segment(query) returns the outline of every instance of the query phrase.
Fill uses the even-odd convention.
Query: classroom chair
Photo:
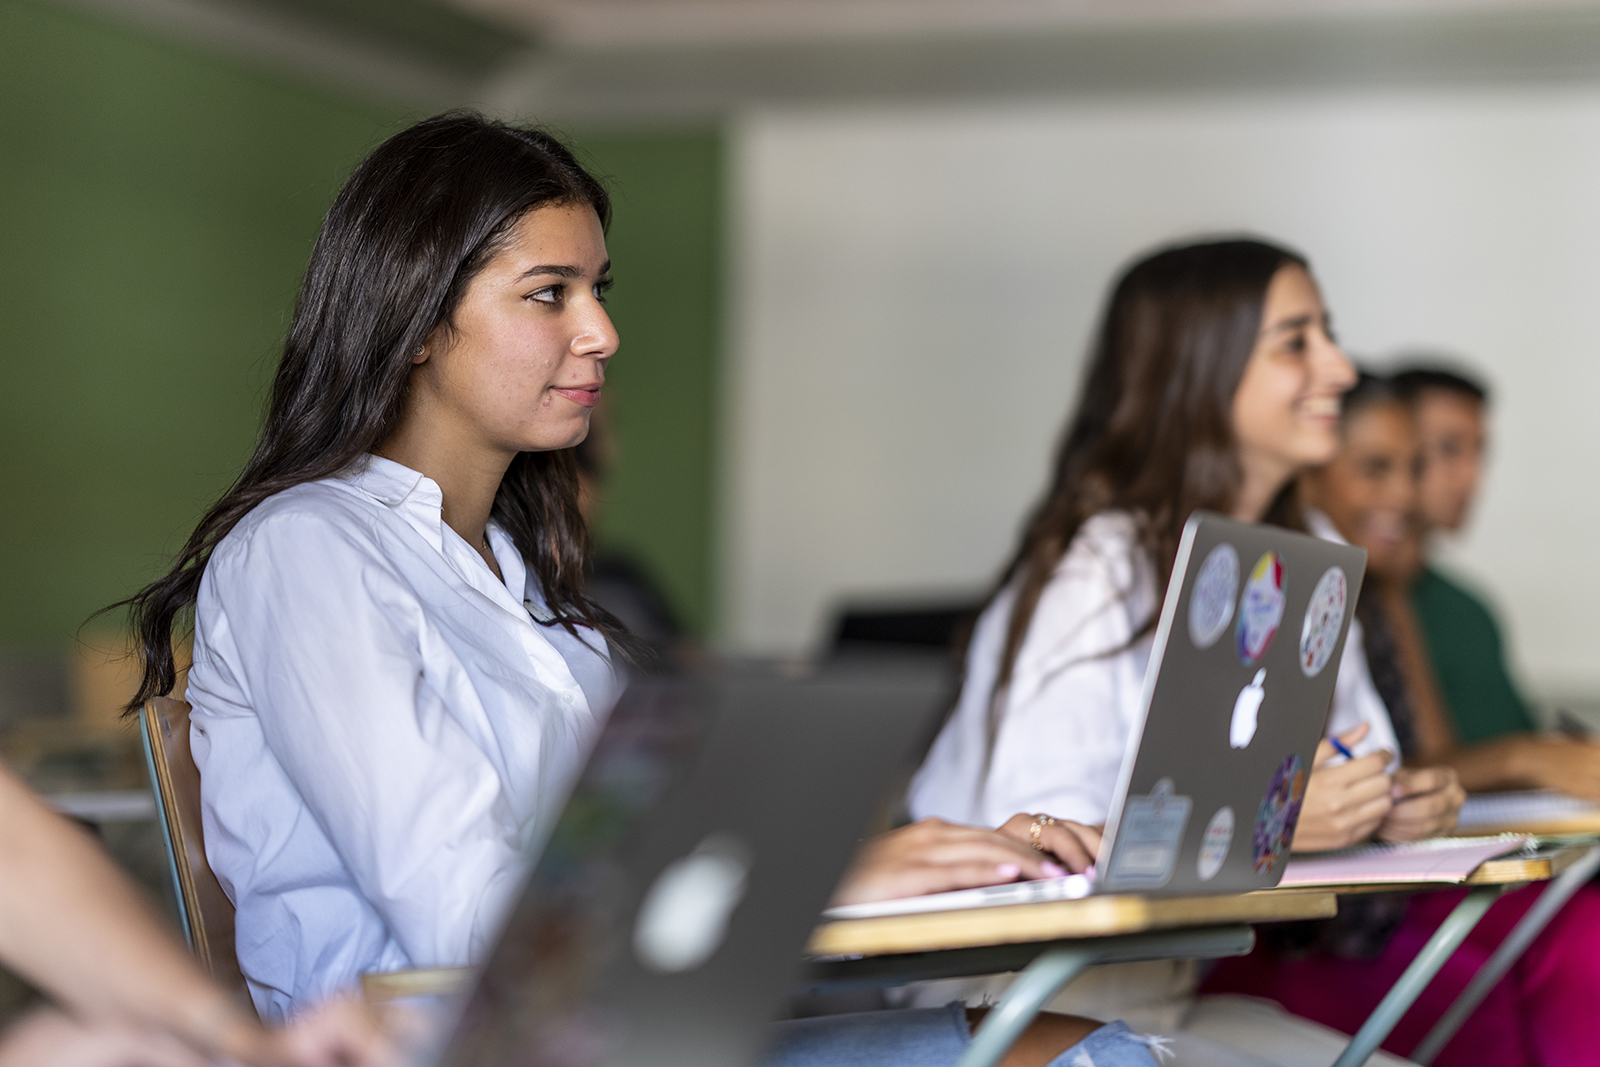
[[[848,655],[854,653],[881,653],[894,649],[944,651],[953,649],[957,640],[975,621],[983,605],[979,601],[952,600],[938,603],[908,604],[853,603],[840,606],[835,612],[829,649],[829,655]]]
[[[140,724],[148,775],[162,814],[160,820],[180,922],[192,951],[213,976],[226,987],[248,995],[235,950],[233,906],[209,867],[204,848],[200,799],[200,779],[190,751],[189,704],[175,699],[160,696],[147,702],[140,712]]]

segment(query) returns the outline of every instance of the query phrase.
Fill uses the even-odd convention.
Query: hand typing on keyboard
[[[1004,883],[1022,878],[1056,878],[1067,873],[1052,857],[1001,833],[938,819],[925,819],[865,840],[834,894],[834,905],[887,901],[902,897]]]
[[[1008,821],[998,832],[929,818],[866,840],[833,896],[832,906],[858,904],[1038,878],[1058,878],[1091,865],[1099,837],[1098,830],[1058,821],[1045,825],[1040,832],[1041,850],[1032,846],[1029,832],[1035,816],[1021,814]]]

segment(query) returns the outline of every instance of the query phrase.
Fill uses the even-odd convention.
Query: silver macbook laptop
[[[950,692],[948,658],[857,659],[800,674],[747,667],[709,679],[636,681],[615,708],[438,1061],[450,1067],[742,1067],[758,1060],[769,1026],[803,966],[803,948],[830,893],[899,771],[907,770]]]
[[[848,918],[1082,897],[1094,893],[1194,894],[1253,890],[1276,885],[1287,861],[1316,747],[1324,735],[1342,652],[1365,571],[1366,551],[1272,526],[1245,524],[1197,511],[1186,524],[1156,629],[1144,686],[1141,719],[1130,736],[1099,859],[1093,873],[830,910],[829,918]]]

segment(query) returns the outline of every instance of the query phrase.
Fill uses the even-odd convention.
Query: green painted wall
[[[608,371],[607,411],[617,450],[599,526],[600,540],[637,556],[660,581],[672,605],[700,636],[710,632],[713,606],[713,478],[717,359],[721,153],[715,132],[619,133],[575,131],[573,139],[587,161],[607,179],[614,196],[614,220],[607,239],[617,281],[609,305],[623,344]]]
[[[342,177],[367,149],[405,118],[401,111],[341,97],[108,22],[30,0],[0,0],[0,643],[64,643],[93,611],[154,577],[203,509],[232,479],[253,441],[262,397],[317,225]],[[613,248],[620,283],[613,304],[626,343],[616,367],[615,411],[621,455],[603,533],[656,565],[668,590],[698,628],[708,623],[717,141],[708,133],[597,136],[585,146],[619,188]]]

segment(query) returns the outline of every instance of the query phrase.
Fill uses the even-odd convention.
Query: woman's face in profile
[[[428,412],[429,430],[499,452],[541,451],[571,447],[584,438],[593,407],[598,403],[606,365],[620,343],[601,296],[609,284],[609,264],[600,220],[588,204],[543,206],[526,214],[513,226],[505,245],[471,282],[448,328],[443,327],[429,340],[413,371],[414,412]]]
[[[1291,264],[1280,269],[1273,277],[1264,300],[1261,330],[1234,398],[1233,417],[1235,434],[1243,464],[1266,463],[1286,478],[1302,468],[1327,462],[1338,451],[1340,397],[1357,380],[1355,370],[1333,339],[1328,328],[1328,316],[1314,279],[1301,267]]]

